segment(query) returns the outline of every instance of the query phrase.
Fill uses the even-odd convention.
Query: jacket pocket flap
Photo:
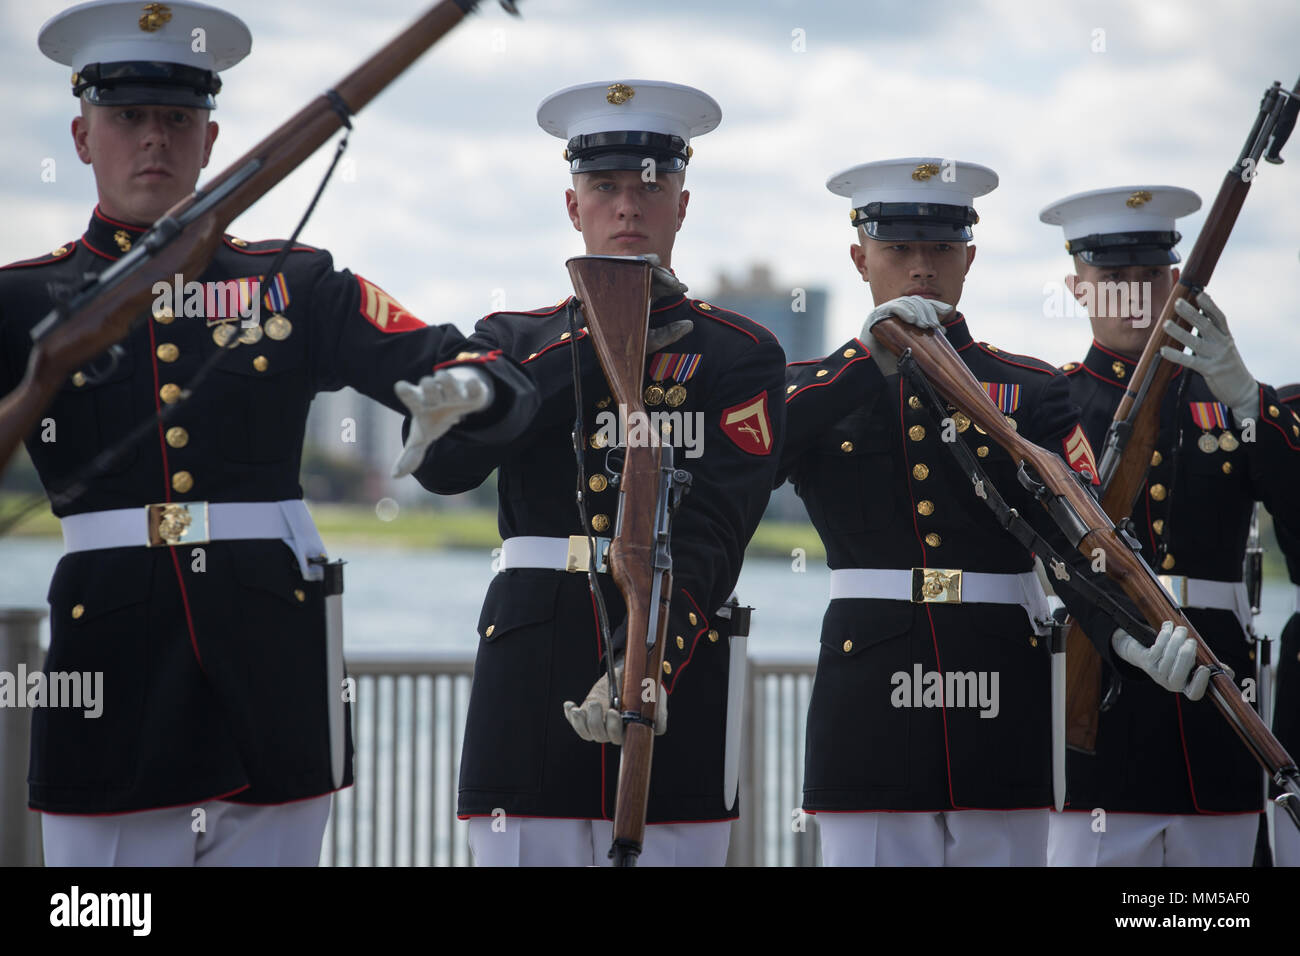
[[[911,604],[897,601],[858,599],[842,599],[831,602],[824,616],[821,641],[825,647],[844,657],[853,657],[866,649],[910,632],[916,610]]]
[[[235,575],[241,586],[270,593],[291,604],[304,603],[297,595],[307,591],[294,553],[287,543],[278,539],[255,539],[236,542],[233,549]]]
[[[64,379],[59,391],[72,394],[93,392],[102,386],[130,380],[134,371],[134,365],[129,346],[124,344],[122,351],[114,354],[115,358],[107,352],[101,354]]]
[[[484,640],[493,641],[514,630],[548,621],[554,617],[557,593],[561,578],[558,572],[540,569],[516,569],[498,573],[490,585],[478,623],[477,632]]]
[[[125,548],[77,552],[64,556],[59,562],[47,593],[52,615],[56,620],[90,621],[101,615],[149,600],[153,581],[151,554],[141,549]]]

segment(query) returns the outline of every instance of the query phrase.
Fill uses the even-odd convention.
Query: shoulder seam
[[[768,329],[760,323],[743,314],[704,300],[694,299],[688,299],[687,302],[695,313],[735,329],[753,339],[755,343],[761,343],[761,339],[754,332],[728,321],[720,315],[714,314],[715,310],[719,312],[724,312],[756,327],[769,336],[774,343],[779,344],[777,337]],[[710,307],[704,310],[699,307],[702,302]]]
[[[279,252],[284,246],[285,240],[276,239],[252,241],[243,240],[246,244],[242,246],[232,241],[235,237],[229,234],[223,234],[222,239],[225,246],[241,254],[254,255],[264,255]],[[318,253],[324,251],[319,248],[300,244],[296,244],[290,248],[290,252],[305,252]],[[269,243],[274,244],[272,248],[267,249],[251,247],[256,246],[262,246]]]
[[[48,264],[65,260],[69,258],[80,240],[75,239],[63,244],[62,248],[66,248],[68,252],[55,257],[51,251],[42,255],[21,260],[0,266],[0,270],[19,268]]]
[[[992,351],[986,342],[978,342],[977,344],[982,351],[991,357],[1008,364],[1023,368],[1053,377],[1059,374],[1057,369],[1049,364],[1031,356],[1015,353],[1003,352],[1002,350]],[[1022,359],[1037,363],[1033,366],[1013,359]]]
[[[503,315],[517,315],[544,316],[554,314],[566,305],[571,296],[568,296],[558,304],[552,307],[539,307],[538,309],[521,311],[515,310],[500,310],[484,315],[480,321]]]

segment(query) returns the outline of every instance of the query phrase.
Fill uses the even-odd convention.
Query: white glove
[[[563,705],[565,717],[582,740],[623,745],[623,723],[621,713],[611,707],[611,699],[607,673],[595,683],[580,706],[571,701],[565,701]],[[667,694],[659,684],[655,723],[655,733],[660,736],[666,732],[667,718]],[[615,680],[621,685],[623,673],[621,656],[617,661],[615,669]]]
[[[1231,409],[1238,424],[1258,414],[1259,398],[1258,384],[1246,367],[1228,330],[1226,318],[1209,296],[1203,292],[1196,297],[1200,311],[1187,300],[1181,299],[1174,305],[1177,314],[1191,323],[1201,334],[1197,338],[1171,321],[1165,323],[1164,332],[1191,350],[1191,355],[1165,345],[1161,349],[1162,358],[1201,374],[1215,396]]]
[[[653,266],[651,286],[651,293],[652,301],[664,297],[683,294],[688,290],[687,286],[668,269],[660,265],[660,261],[657,254],[650,253],[640,256]]]
[[[1197,645],[1184,626],[1174,627],[1172,621],[1165,621],[1153,645],[1148,649],[1122,629],[1117,629],[1112,636],[1112,647],[1121,658],[1144,671],[1160,686],[1172,692],[1182,691],[1190,700],[1197,701],[1204,696],[1210,677],[1210,669],[1202,664],[1193,675]]]
[[[859,338],[870,351],[878,366],[886,376],[891,375],[897,370],[897,359],[895,355],[877,342],[870,330],[878,322],[889,316],[895,316],[903,321],[923,329],[932,329],[940,327],[942,323],[941,315],[945,315],[953,310],[953,306],[943,302],[913,295],[893,299],[875,308],[866,320]]]
[[[420,465],[430,445],[468,415],[485,409],[492,403],[494,391],[491,378],[482,370],[469,366],[457,366],[423,377],[417,386],[405,381],[395,383],[394,392],[410,411],[413,420],[404,449],[393,467],[392,476],[396,478],[409,474]]]
[[[648,333],[647,342],[647,354],[658,352],[693,331],[693,320],[687,319],[676,320],[658,328],[651,328]]]

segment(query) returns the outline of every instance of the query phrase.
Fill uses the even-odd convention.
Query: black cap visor
[[[1068,252],[1079,255],[1085,263],[1098,267],[1142,265],[1170,265],[1182,260],[1173,247],[1182,237],[1177,231],[1158,232],[1095,234],[1067,241],[1066,247]]]
[[[882,241],[946,241],[950,242],[969,241],[973,238],[970,226],[978,221],[978,216],[972,207],[932,203],[870,203],[854,210],[852,225],[863,227],[869,237]]]
[[[215,95],[221,88],[221,81],[215,72],[173,63],[152,61],[131,61],[127,62],[89,64],[79,71],[72,89],[73,94],[96,106],[158,105],[187,107],[210,110],[216,108]]]
[[[569,140],[567,151],[571,174],[613,170],[642,170],[647,168],[647,159],[652,162],[656,172],[679,172],[685,169],[688,159],[688,146],[680,137],[657,133],[634,131],[614,131],[576,136]]]

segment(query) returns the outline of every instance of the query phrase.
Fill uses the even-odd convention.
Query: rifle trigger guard
[[[1021,485],[1032,494],[1035,499],[1041,501],[1047,496],[1048,492],[1046,486],[1029,475],[1026,464],[1023,460],[1018,467],[1017,477]]]
[[[101,371],[94,368],[93,362],[88,371],[84,373],[86,385],[98,385],[114,374],[118,367],[121,359],[126,353],[124,347],[120,344],[114,343],[103,354],[108,355],[108,367]],[[99,361],[98,357],[95,362]]]
[[[1103,695],[1098,707],[1099,712],[1106,712],[1112,707],[1122,692],[1122,682],[1117,679],[1117,675],[1111,673],[1107,688]]]

